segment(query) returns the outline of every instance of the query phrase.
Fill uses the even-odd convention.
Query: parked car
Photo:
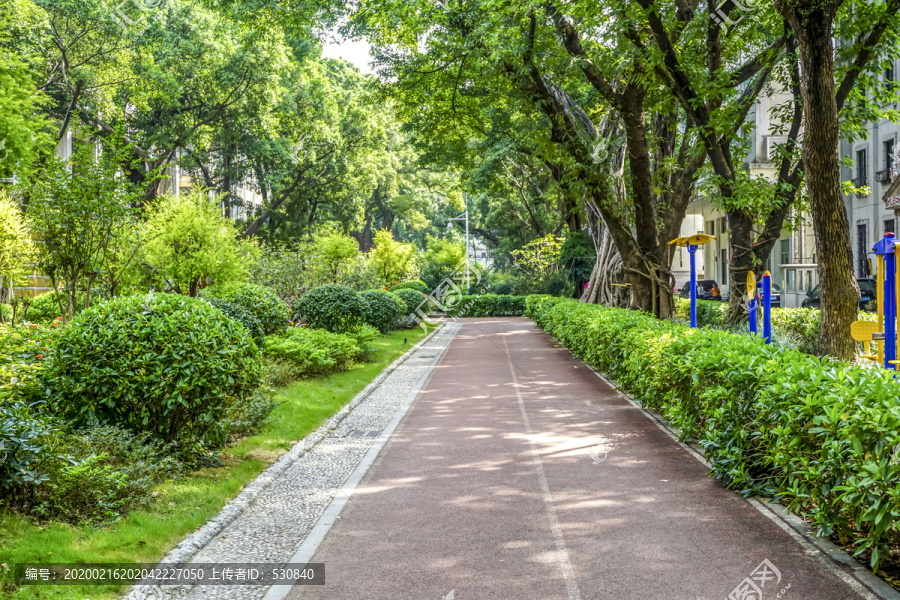
[[[699,280],[697,283],[698,289],[697,298],[701,300],[706,300],[721,301],[722,299],[721,290],[717,295],[713,296],[712,292],[713,288],[720,289],[716,281],[714,280]],[[679,297],[684,298],[690,298],[690,284],[689,282],[683,286],[679,293]]]
[[[861,294],[859,307],[862,311],[868,303],[876,299],[876,282],[875,278],[867,277],[869,278],[857,278],[857,282],[859,286]],[[807,293],[807,298],[803,301],[801,306],[805,308],[819,308],[821,303],[820,290],[818,283],[814,288]]]

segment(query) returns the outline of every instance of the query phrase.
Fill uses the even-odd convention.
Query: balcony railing
[[[894,178],[892,173],[890,169],[886,169],[881,171],[877,171],[875,174],[875,179],[880,183],[884,184],[888,184],[892,182]]]

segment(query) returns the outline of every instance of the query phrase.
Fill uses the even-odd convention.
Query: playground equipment
[[[757,299],[757,284],[755,275],[753,271],[749,271],[747,275],[746,286],[746,290],[748,302],[749,314],[749,326],[751,336],[758,334]]]
[[[768,270],[763,273],[763,304],[764,308],[763,317],[763,334],[765,343],[770,344],[772,340],[771,306],[772,292],[772,278],[771,274]]]
[[[896,267],[896,240],[893,233],[887,232],[882,240],[876,243],[873,248],[877,258],[876,271],[877,280],[876,287],[877,322],[857,321],[851,325],[851,335],[855,341],[863,343],[864,353],[860,358],[876,361],[884,365],[884,369],[897,370],[897,332],[896,327],[898,279],[900,275]]]
[[[762,300],[763,304],[763,335],[765,343],[770,344],[772,339],[771,330],[771,300],[772,296],[771,291],[771,274],[768,270],[764,272],[762,280],[763,296]],[[757,281],[754,273],[750,271],[747,276],[747,291],[749,311],[749,323],[751,335],[758,335],[758,318],[757,314],[758,310]]]
[[[716,238],[710,235],[702,233],[698,233],[694,235],[677,238],[669,242],[670,245],[675,245],[679,247],[686,247],[690,255],[690,297],[691,307],[690,311],[692,328],[697,328],[697,285],[695,255],[696,249],[700,246]]]

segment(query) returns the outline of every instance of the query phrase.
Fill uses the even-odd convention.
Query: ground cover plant
[[[875,569],[889,556],[900,535],[900,466],[895,459],[895,449],[900,443],[900,383],[887,371],[862,367],[764,343],[757,337],[733,335],[721,330],[696,329],[629,310],[604,307],[544,296],[529,296],[526,315],[576,354],[613,378],[639,402],[669,418],[685,438],[695,438],[704,449],[714,474],[724,485],[745,495],[761,495],[776,498],[809,520],[820,534],[854,547]]]
[[[365,354],[365,349],[358,346],[355,339],[347,335],[331,333],[325,330],[297,327],[289,330],[282,336],[271,336],[266,340],[265,351],[270,358],[289,362],[293,367],[296,378],[309,375],[317,375],[345,369]]]

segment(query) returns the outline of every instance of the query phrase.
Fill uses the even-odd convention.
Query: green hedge
[[[426,300],[426,296],[424,293],[411,289],[401,289],[393,293],[404,303],[404,316],[407,315],[414,314],[417,308]]]
[[[728,487],[748,496],[755,494],[777,497],[817,525],[819,535],[839,534],[858,536],[860,553],[871,551],[870,561],[874,568],[889,554],[888,539],[898,534],[897,521],[900,517],[900,464],[893,455],[900,442],[900,383],[887,371],[862,367],[761,343],[762,339],[711,329],[693,329],[635,311],[582,304],[576,301],[535,296],[528,299],[528,313],[537,324],[589,363],[612,376],[642,404],[661,412],[687,437],[695,437],[705,449],[714,475]]]
[[[459,303],[449,311],[448,316],[455,317],[487,317],[510,316],[522,316],[525,310],[526,296],[506,296],[487,293],[479,295],[463,295]]]

